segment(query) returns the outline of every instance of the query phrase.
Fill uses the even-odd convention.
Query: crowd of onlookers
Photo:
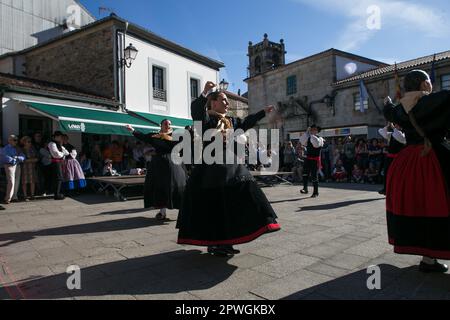
[[[52,175],[52,155],[48,146],[52,139],[45,139],[39,131],[30,136],[24,136],[20,138],[14,135],[9,136],[5,144],[0,141],[0,194],[5,204],[17,201],[27,201],[34,200],[36,196],[43,196],[53,194],[55,189],[54,183],[55,179]],[[68,135],[62,134],[61,147],[68,151],[63,160],[63,174],[65,193],[70,195],[76,189],[73,172],[79,165],[85,177],[100,176],[117,176],[123,174],[145,174],[146,162],[150,161],[155,149],[138,141],[133,146],[127,141],[114,141],[105,144],[97,143],[90,145],[83,145],[79,154],[74,146],[70,144]]]
[[[52,194],[54,188],[51,170],[52,158],[48,146],[52,139],[43,139],[41,132],[37,132],[33,135],[19,138],[13,135],[8,138],[7,144],[3,147],[0,140],[0,192],[4,198],[5,203],[21,199],[25,201],[33,200],[36,195],[47,195]],[[372,139],[368,141],[361,139],[354,140],[350,135],[346,137],[326,139],[321,155],[321,169],[318,174],[321,181],[327,181],[363,183],[382,183],[384,174],[383,169],[387,151],[386,142],[382,139]],[[146,163],[151,160],[155,151],[152,146],[133,139],[131,144],[128,140],[122,141],[113,141],[109,143],[95,142],[84,144],[80,154],[69,142],[68,135],[63,135],[62,145],[69,151],[67,158],[78,162],[85,177],[100,176],[118,176],[122,174],[145,174]],[[299,182],[302,178],[303,164],[306,153],[306,148],[296,141],[288,141],[278,150],[271,150],[270,145],[266,148],[261,146],[257,151],[258,157],[264,156],[268,161],[265,165],[249,166],[251,170],[260,170],[271,166],[271,159],[278,153],[280,164],[279,171],[292,172],[292,180]],[[72,183],[68,177],[65,182]]]
[[[119,141],[115,140],[110,143],[93,142],[89,146],[85,146],[80,157],[81,165],[87,177],[96,176],[117,176],[123,174],[142,174],[147,166],[147,162],[151,161],[152,157],[155,153],[155,149],[151,145],[143,143],[134,139],[132,144],[129,140]]]
[[[382,183],[384,174],[383,170],[387,152],[387,143],[382,139],[373,139],[367,140],[360,138],[355,141],[351,136],[336,138],[326,138],[324,146],[321,153],[321,169],[319,172],[319,178],[323,181],[332,182],[330,181],[341,182],[368,183],[375,184]],[[296,179],[300,182],[303,169],[303,160],[306,155],[306,148],[298,142],[287,141],[280,153],[280,171],[293,172]]]

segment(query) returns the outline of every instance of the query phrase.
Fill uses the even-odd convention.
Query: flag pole
[[[368,87],[366,86],[362,77],[362,75],[360,75],[360,80],[364,86],[366,90],[368,95],[369,95],[369,97],[375,106],[379,113],[380,114],[382,114],[382,112],[373,96]]]
[[[398,73],[397,63],[395,63],[394,72],[394,76],[396,84],[396,102],[399,102],[402,97],[401,94],[401,88],[400,81]]]

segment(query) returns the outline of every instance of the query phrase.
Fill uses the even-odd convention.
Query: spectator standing
[[[22,165],[22,189],[25,201],[34,200],[36,186],[37,180],[37,165],[39,161],[39,156],[34,146],[33,146],[31,138],[26,136],[21,139],[21,144],[23,148],[23,152],[25,156],[25,159]],[[30,192],[28,195],[28,188]]]
[[[288,172],[292,171],[293,166],[296,159],[296,154],[295,150],[291,141],[287,141],[285,147],[283,151],[284,155],[284,165],[285,169],[284,171]]]
[[[93,148],[91,152],[91,161],[93,172],[95,176],[100,176],[102,175],[103,165],[103,159],[100,144],[96,143]]]
[[[21,171],[20,164],[24,162],[25,156],[18,146],[18,138],[14,135],[10,135],[8,139],[8,145],[3,148],[3,159],[5,172],[7,180],[7,188],[5,198],[5,204],[8,204],[12,201],[18,201],[17,195],[20,183]]]
[[[355,145],[351,136],[348,136],[344,145],[343,154],[343,164],[345,169],[347,173],[351,173],[353,165],[354,166],[356,153],[355,152]],[[349,174],[347,178],[349,183],[351,180],[351,175]]]
[[[43,183],[43,195],[45,196],[51,193],[52,191],[52,157],[48,148],[48,145],[50,141],[46,141],[41,147],[39,150],[41,169]]]
[[[360,169],[364,170],[367,168],[368,164],[368,152],[367,145],[364,139],[362,139],[358,140],[355,150],[356,152],[356,160],[358,165]]]

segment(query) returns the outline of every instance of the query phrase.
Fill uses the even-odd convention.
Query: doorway
[[[34,116],[23,115],[19,115],[19,133],[20,137],[27,136],[33,137],[34,133],[39,132],[42,134],[44,141],[51,138],[52,134],[52,120],[48,118],[44,117]]]

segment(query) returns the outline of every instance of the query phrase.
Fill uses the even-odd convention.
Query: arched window
[[[280,59],[279,55],[275,53],[274,55],[273,53],[272,59],[273,65],[274,67],[278,67],[280,64]]]
[[[258,57],[256,57],[255,62],[255,72],[257,73],[261,73],[261,59],[258,55]]]

